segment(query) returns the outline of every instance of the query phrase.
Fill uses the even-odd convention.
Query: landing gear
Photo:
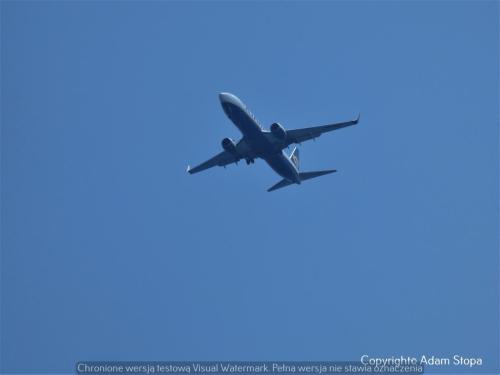
[[[246,161],[247,165],[254,163],[256,161],[252,158],[247,158]]]

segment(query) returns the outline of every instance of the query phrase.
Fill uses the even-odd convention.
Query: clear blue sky
[[[228,2],[1,2],[2,207],[1,364],[2,371],[72,372],[77,360],[358,360],[361,355],[481,355],[489,372],[499,369],[498,142],[499,27],[497,2]],[[289,129],[347,120],[362,112],[362,123],[300,146],[303,170],[337,168],[338,173],[272,193],[264,191],[280,179],[264,162],[213,169],[193,177],[185,173],[186,164],[196,164],[220,151],[221,138],[240,136],[220,107],[217,94],[226,90],[239,96],[266,127],[276,120]]]

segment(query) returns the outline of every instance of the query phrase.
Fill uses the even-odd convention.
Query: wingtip
[[[360,114],[361,116],[360,112],[359,112],[357,117],[355,121],[357,123],[358,123],[360,119]]]
[[[191,174],[191,169],[190,165],[188,165],[186,171],[186,172]]]

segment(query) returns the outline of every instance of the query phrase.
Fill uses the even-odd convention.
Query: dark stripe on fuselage
[[[236,103],[228,102],[223,102],[222,105],[225,113],[242,133],[248,140],[261,141],[259,138],[263,138],[262,131],[260,127],[254,119],[250,115],[247,110]],[[262,140],[267,141],[266,138]]]
[[[269,141],[264,134],[260,126],[239,99],[229,94],[224,94],[227,95],[221,101],[222,106],[226,114],[240,131],[251,148],[253,149],[257,156],[263,158],[275,172],[284,178],[292,182],[300,183],[299,174],[297,169],[280,148],[278,151]]]

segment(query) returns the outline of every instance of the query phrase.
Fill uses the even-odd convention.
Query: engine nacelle
[[[285,141],[287,137],[287,135],[286,131],[283,126],[278,123],[273,123],[270,128],[272,134],[278,139],[282,141]]]
[[[232,154],[236,154],[236,145],[234,141],[230,138],[224,138],[221,143],[223,149],[228,152]]]

